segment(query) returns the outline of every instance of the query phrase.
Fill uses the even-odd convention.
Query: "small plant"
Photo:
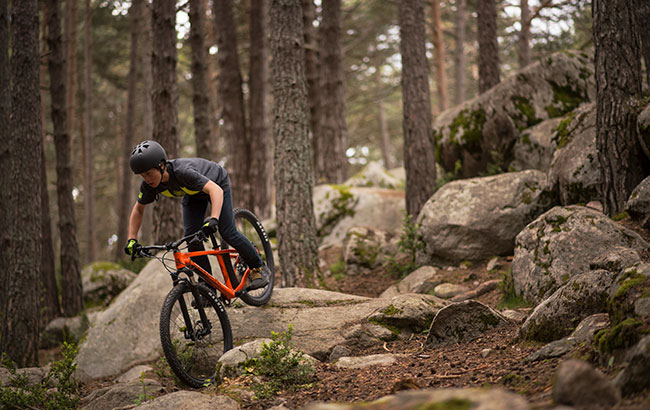
[[[144,402],[149,401],[154,399],[154,395],[148,394],[148,389],[146,384],[144,380],[144,371],[142,371],[140,377],[140,383],[142,387],[142,392],[135,401],[135,405],[139,406],[144,403]]]
[[[72,376],[76,368],[74,360],[78,351],[77,345],[64,343],[63,348],[63,359],[52,364],[49,372],[43,381],[32,386],[28,386],[28,379],[26,375],[18,375],[14,365],[3,355],[2,366],[8,369],[11,375],[8,386],[0,388],[0,408],[5,409],[13,409],[36,408],[50,410],[66,410],[78,407],[80,400],[77,382]],[[49,389],[53,385],[55,389]]]
[[[283,389],[288,389],[307,384],[311,381],[314,371],[313,367],[306,361],[302,352],[292,350],[292,346],[293,326],[289,325],[288,331],[281,333],[271,332],[272,342],[263,344],[260,356],[249,361],[244,365],[248,372],[263,378],[264,382],[255,384],[254,388],[258,398],[267,398],[273,396]]]
[[[417,252],[425,248],[425,244],[422,236],[419,231],[422,224],[416,224],[413,220],[413,215],[405,214],[403,220],[403,231],[398,244],[401,251],[407,254],[407,261],[399,261],[394,258],[388,258],[387,269],[392,274],[401,278],[406,276],[417,268],[416,260]]]

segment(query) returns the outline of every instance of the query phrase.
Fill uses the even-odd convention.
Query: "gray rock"
[[[521,131],[550,118],[560,117],[576,108],[581,101],[593,101],[595,96],[592,72],[592,64],[588,55],[570,52],[554,54],[530,65],[486,92],[440,114],[434,121],[433,130],[441,163],[447,172],[453,172],[457,161],[461,162],[461,178],[473,177],[486,170],[488,164],[500,163],[507,166],[512,159],[512,148]],[[571,102],[564,101],[558,96],[568,91],[575,100]]]
[[[339,358],[347,356],[350,356],[352,352],[349,348],[343,345],[338,345],[333,348],[331,353],[330,353],[328,361],[332,363],[336,362]]]
[[[458,302],[466,300],[471,299],[477,298],[482,295],[496,289],[503,280],[494,279],[496,280],[489,280],[482,283],[474,289],[465,292],[457,295],[450,299],[454,302]]]
[[[524,397],[500,388],[485,389],[471,388],[462,389],[451,388],[434,390],[430,389],[401,392],[397,394],[384,397],[372,402],[348,404],[322,403],[312,403],[305,406],[301,410],[351,410],[355,409],[384,410],[388,409],[395,410],[430,409],[438,408],[442,409],[449,408],[464,408],[476,410],[526,410],[531,409]]]
[[[443,299],[450,299],[455,296],[463,294],[469,291],[469,288],[461,285],[449,283],[444,283],[437,285],[434,289],[434,294],[439,297]]]
[[[650,246],[638,234],[622,227],[600,212],[582,206],[570,206],[566,207],[556,207],[540,216],[517,235],[512,270],[515,292],[533,303],[540,303],[573,277],[588,271],[591,263],[602,253],[602,249],[618,247],[636,250],[644,249]]]
[[[514,310],[507,309],[502,311],[501,310],[501,314],[508,319],[516,323],[523,323],[526,319],[528,317],[528,313],[520,312],[522,311]]]
[[[636,346],[631,350],[626,359],[627,365],[616,377],[614,381],[616,385],[621,391],[624,396],[632,395],[650,387],[650,379],[648,376],[650,373],[650,336],[646,336],[638,342]]]
[[[514,170],[518,171],[528,169],[536,169],[546,172],[549,170],[553,155],[557,147],[557,142],[553,137],[562,118],[553,118],[542,122],[521,132],[516,139],[513,152],[514,159],[510,165]]]
[[[153,370],[152,366],[140,365],[132,368],[122,375],[115,380],[119,383],[126,383],[135,381],[140,380],[144,372],[145,373]]]
[[[366,227],[387,232],[396,233],[400,232],[402,228],[402,220],[405,207],[404,191],[375,188],[368,188],[326,185],[319,185],[314,187],[313,194],[313,199],[317,230],[323,238],[321,246],[341,243],[349,229],[353,227]]]
[[[533,362],[562,356],[569,352],[577,343],[575,339],[570,337],[566,337],[561,339],[551,342],[542,347],[542,348],[531,354],[525,359],[528,362]]]
[[[84,311],[81,315],[74,317],[60,317],[54,319],[49,323],[41,334],[40,348],[45,349],[61,345],[65,341],[74,343],[78,343],[88,329],[101,313],[100,311],[85,313]]]
[[[611,301],[610,305],[616,309],[609,309],[613,324],[617,324],[626,318],[635,316],[637,311],[644,314],[644,300],[648,297],[647,290],[650,286],[650,264],[644,262],[627,268],[620,272],[613,284],[609,290],[609,294]],[[639,315],[637,316],[642,318],[646,315]]]
[[[377,310],[369,316],[367,320],[372,323],[376,323],[388,327],[388,329],[397,329],[398,332],[407,334],[416,333],[426,330],[430,326],[432,318],[448,303],[434,296],[426,295],[413,294],[397,296],[391,299],[381,299],[391,303]]]
[[[615,274],[601,270],[584,273],[574,277],[538,305],[527,319],[520,329],[520,334],[525,338],[545,342],[556,340],[570,334],[583,319],[590,315],[603,312],[606,308],[610,288],[615,278]]]
[[[417,223],[421,224],[420,232],[426,247],[417,253],[417,262],[422,265],[448,263],[456,264],[466,260],[474,261],[486,259],[495,255],[513,254],[514,240],[518,233],[531,221],[554,204],[554,194],[549,191],[545,174],[536,169],[487,177],[453,181],[440,188],[426,203],[418,216]]]
[[[597,405],[612,406],[618,403],[621,398],[620,393],[612,381],[608,379],[606,375],[594,368],[589,364],[583,361],[572,359],[561,364],[558,369],[554,386],[553,385],[552,397],[557,403],[575,406],[593,406]]]
[[[106,304],[126,288],[138,276],[134,273],[125,269],[114,263],[110,262],[95,262],[83,268],[81,275],[84,301],[89,302],[99,301]]]
[[[165,390],[157,381],[149,379],[145,379],[140,381],[134,381],[126,383],[120,383],[94,391],[88,396],[83,399],[83,408],[87,410],[109,410],[134,404],[138,401],[151,400]]]
[[[181,390],[176,392],[159,397],[152,401],[149,401],[137,406],[137,410],[212,410],[216,409],[225,410],[239,410],[240,406],[235,400],[223,395],[219,395],[215,396],[201,393],[196,391]]]
[[[356,357],[340,357],[335,363],[335,367],[347,369],[356,369],[374,366],[389,366],[396,362],[401,357],[406,357],[406,355],[398,354],[376,354],[374,355]]]
[[[383,265],[387,262],[389,257],[394,257],[399,251],[398,241],[400,239],[398,235],[392,233],[364,227],[352,227],[346,234],[344,242],[344,259],[346,266],[346,274],[353,275],[365,270],[370,270]]]
[[[494,257],[490,259],[486,266],[486,269],[488,272],[499,268],[500,267],[499,263],[499,259],[498,257]]]
[[[625,211],[633,218],[639,221],[645,229],[650,229],[650,177],[646,177],[633,191],[625,205]],[[650,109],[646,111],[650,111]]]
[[[565,117],[559,125],[554,138],[559,148],[555,151],[549,174],[549,180],[559,193],[561,205],[569,205],[579,203],[586,203],[600,198],[598,192],[601,180],[596,143],[596,108],[594,102],[582,106]]]
[[[344,185],[358,187],[373,187],[391,189],[399,189],[404,187],[405,179],[393,174],[392,172],[387,170],[377,161],[371,161],[359,172],[344,182]]]
[[[21,377],[26,376],[27,378],[27,386],[34,386],[39,384],[43,382],[49,372],[50,368],[48,365],[44,367],[36,367],[24,368],[16,369],[16,375]],[[0,367],[0,386],[4,387],[9,386],[12,376],[10,371],[4,367]]]
[[[392,297],[400,294],[413,293],[428,293],[433,290],[435,286],[441,283],[442,277],[437,268],[430,266],[422,266],[408,275],[398,283],[387,288],[380,296],[381,298]]]
[[[637,316],[641,317],[650,316],[650,297],[645,297],[643,298],[637,299],[637,300],[634,305],[634,312]]]
[[[620,246],[616,246],[609,249],[604,250],[597,256],[592,261],[589,266],[593,270],[602,269],[614,272],[618,272],[626,268],[636,264],[641,261],[641,259],[637,250],[632,249]]]
[[[456,343],[471,340],[478,337],[488,329],[494,328],[508,323],[508,320],[499,313],[488,306],[473,300],[461,302],[452,304],[440,310],[433,319],[425,345],[429,347],[437,344]]]
[[[237,346],[222,355],[218,362],[221,364],[220,373],[221,377],[235,377],[245,373],[245,370],[240,365],[251,359],[259,356],[262,351],[263,345],[272,342],[272,339],[258,339],[253,341]]]

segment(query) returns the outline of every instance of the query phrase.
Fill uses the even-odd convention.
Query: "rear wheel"
[[[234,210],[234,218],[238,230],[251,241],[262,260],[266,264],[269,273],[267,277],[268,283],[265,287],[247,292],[239,297],[247,304],[253,306],[261,306],[267,303],[271,297],[274,285],[274,263],[272,249],[268,236],[261,223],[255,215],[249,210],[239,208]],[[242,259],[238,258],[235,262],[234,267],[234,271],[235,277],[230,279],[234,287],[238,286],[242,278],[248,267]]]
[[[211,291],[203,285],[196,286],[202,298],[208,301],[204,310],[207,320],[202,320],[199,311],[191,306],[194,298],[189,285],[185,282],[180,282],[170,292],[163,303],[160,319],[160,331],[161,343],[165,357],[171,369],[182,382],[190,387],[199,388],[215,380],[218,362],[219,358],[227,351],[233,348],[231,325],[223,305]]]

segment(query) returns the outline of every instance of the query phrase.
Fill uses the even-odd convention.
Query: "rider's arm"
[[[211,206],[211,215],[209,216],[219,219],[223,202],[223,189],[213,181],[208,181],[204,186],[202,190],[210,196]]]
[[[129,220],[128,238],[136,238],[142,223],[144,211],[146,205],[136,202],[132,210]]]

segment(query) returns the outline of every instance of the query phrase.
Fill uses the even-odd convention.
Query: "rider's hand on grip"
[[[138,255],[139,257],[139,253],[141,246],[136,239],[132,238],[128,240],[126,245],[124,249],[126,254],[131,256],[131,260],[134,260]]]
[[[219,222],[217,218],[211,217],[205,220],[203,225],[201,229],[206,236],[208,236],[217,232]]]

